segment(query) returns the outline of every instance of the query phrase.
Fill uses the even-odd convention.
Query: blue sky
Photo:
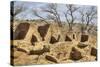
[[[40,19],[33,14],[33,10],[38,10],[38,11],[40,15],[45,17],[46,15],[46,13],[45,12],[41,12],[41,7],[46,7],[47,4],[50,4],[48,3],[34,2],[28,2],[20,1],[16,1],[14,4],[15,8],[16,6],[20,6],[21,5],[25,8],[27,9],[17,15],[16,16],[17,19],[30,19],[28,20],[36,19]],[[65,12],[67,10],[65,6],[65,4],[57,4],[58,6],[58,11],[61,17],[61,20],[64,21],[65,21],[65,18],[63,12]],[[74,6],[81,7],[80,11],[81,10],[85,10],[84,11],[89,9],[90,5],[76,5]],[[80,21],[78,19],[80,18],[80,14],[77,12],[76,12],[73,14],[77,17],[77,21]],[[97,20],[94,21],[97,22]],[[96,8],[97,10],[97,7]],[[39,12],[39,10],[40,10],[40,11]]]

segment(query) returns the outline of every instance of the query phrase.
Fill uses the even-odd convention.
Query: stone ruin
[[[20,23],[15,31],[13,35],[13,40],[19,40],[24,39],[29,29],[30,25],[29,23]]]
[[[85,42],[88,41],[89,36],[87,35],[81,35],[81,42]]]
[[[19,40],[24,39],[29,29],[30,25],[29,23],[20,23],[17,27],[14,33],[13,34],[13,40]],[[42,26],[38,26],[38,29],[37,29],[39,33],[42,38],[42,41],[44,41],[44,39],[47,33],[50,26],[50,24],[46,24]],[[58,35],[58,39],[57,39],[53,36],[50,37],[50,43],[52,44],[59,41],[60,37],[60,35]],[[89,36],[87,35],[81,35],[81,39],[80,42],[84,42],[88,41]],[[72,41],[72,39],[75,39],[75,34],[73,34],[71,39],[68,35],[66,35],[65,40],[66,41]],[[37,39],[35,35],[32,35],[31,43],[34,45],[34,42],[37,42]]]
[[[31,41],[32,45],[36,45],[33,43],[37,42],[37,40],[36,36],[32,35],[32,37]]]
[[[49,24],[45,24],[47,25],[41,26],[38,27],[38,31],[40,34],[42,38],[42,41],[44,41],[44,38],[47,33],[48,29],[50,25]]]
[[[72,41],[68,36],[67,34],[65,40],[66,41]]]
[[[60,36],[60,34],[57,39],[56,41],[55,37],[51,36],[50,43],[53,44],[57,42],[59,42]]]
[[[60,60],[59,59],[60,56],[64,56],[64,61],[65,59],[73,61],[78,61],[84,58],[82,53],[81,50],[78,49],[81,49],[85,51],[89,46],[88,44],[84,44],[85,41],[86,43],[89,39],[89,35],[81,34],[80,37],[80,43],[74,46],[71,45],[74,43],[72,43],[76,38],[77,37],[76,34],[72,33],[73,34],[68,34],[66,33],[64,38],[63,40],[65,41],[60,41],[60,40],[62,36],[62,34],[58,34],[57,37],[57,39],[53,34],[49,33],[50,34],[48,38],[50,38],[48,43],[45,43],[46,38],[45,38],[48,33],[49,32],[52,30],[49,30],[50,26],[50,24],[46,24],[44,25],[39,26],[35,29],[37,29],[37,31],[39,34],[41,38],[40,41],[38,37],[37,38],[38,34],[37,35],[37,36],[33,34],[36,32],[34,32],[31,34],[32,36],[30,40],[30,44],[29,42],[28,45],[23,43],[23,45],[23,46],[27,46],[26,47],[25,49],[21,49],[24,47],[19,48],[19,46],[21,46],[22,44],[18,45],[18,46],[11,46],[11,51],[13,52],[11,56],[11,58],[15,59],[17,57],[13,57],[16,55],[13,54],[15,50],[18,51],[18,55],[19,54],[20,54],[19,52],[23,52],[24,53],[29,56],[31,55],[32,56],[38,55],[38,58],[43,55],[46,60],[44,61],[49,61],[53,63],[59,63],[62,61]],[[30,28],[30,23],[20,23],[17,27],[15,31],[13,33],[13,40],[18,40],[19,42],[23,42],[19,40],[24,40],[25,36],[26,36],[28,31]],[[60,55],[56,57],[56,54],[52,55],[54,54],[48,54],[53,52],[51,52],[51,51],[51,47],[54,46],[54,47],[56,46],[58,47],[57,43],[58,44],[59,44],[63,46],[62,49],[60,45],[59,48],[59,49],[54,48],[54,49],[52,48],[54,50],[56,50],[60,51],[60,49],[65,50],[62,52],[59,52],[58,55]],[[91,55],[95,57],[95,60],[97,60],[97,49],[93,47],[91,47],[90,54]],[[67,52],[66,50],[68,49],[64,49],[64,46],[62,45],[66,45],[69,46],[70,50],[71,50],[67,58],[66,59]],[[39,44],[41,42],[43,42],[42,46],[39,47],[41,48],[43,49],[38,49],[34,50],[33,48],[37,47],[36,46],[38,47],[37,44]],[[16,62],[13,60],[11,60],[11,62]],[[33,47],[32,48],[33,49],[29,48],[27,47]],[[26,60],[29,62],[30,62],[30,60]],[[47,47],[45,46],[49,46],[49,48]],[[68,36],[70,35],[73,37]],[[57,33],[56,31],[55,33]],[[13,41],[12,44],[13,45]],[[18,44],[17,42],[16,44]],[[34,43],[38,43],[36,44]],[[70,44],[67,44],[68,43]],[[48,44],[50,45],[47,45]]]

